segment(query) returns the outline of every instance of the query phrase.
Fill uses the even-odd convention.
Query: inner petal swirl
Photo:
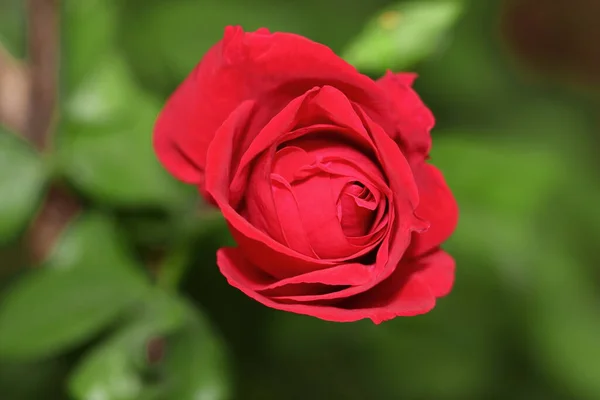
[[[384,235],[388,226],[389,189],[379,168],[362,150],[327,132],[316,133],[276,145],[262,156],[251,172],[250,182],[264,189],[249,191],[246,201],[249,207],[260,211],[260,218],[256,212],[251,212],[252,223],[283,244],[300,253],[320,259],[333,259],[346,260],[358,258],[375,249]]]

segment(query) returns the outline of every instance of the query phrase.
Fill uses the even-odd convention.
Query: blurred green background
[[[0,127],[0,398],[8,400],[61,399],[90,400],[220,400],[345,399],[418,400],[521,399],[525,400],[600,399],[600,192],[599,133],[600,31],[596,26],[600,3],[594,0],[410,0],[302,0],[61,0],[60,93],[52,146],[40,154],[11,126]],[[219,215],[199,204],[195,189],[178,184],[161,169],[152,152],[150,137],[154,120],[162,104],[229,24],[241,24],[247,31],[260,27],[298,33],[328,45],[374,79],[388,69],[418,71],[417,90],[437,117],[431,162],[441,168],[458,200],[462,214],[457,231],[444,247],[458,260],[454,290],[429,315],[398,319],[376,326],[367,321],[338,324],[268,309],[228,286],[215,265],[215,250],[231,240]],[[0,44],[17,59],[27,55],[27,7],[23,0],[0,0]]]

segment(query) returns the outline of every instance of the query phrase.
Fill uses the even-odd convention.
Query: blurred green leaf
[[[585,240],[586,232],[598,232],[598,213],[591,211],[600,198],[595,181],[595,171],[581,161],[581,132],[585,130],[585,117],[558,104],[546,101],[530,103],[528,109],[523,111],[511,130],[519,135],[498,135],[494,138],[445,134],[436,139],[431,161],[441,168],[461,207],[461,216],[458,229],[446,246],[453,255],[478,255],[480,263],[458,261],[459,271],[470,268],[469,273],[475,273],[475,267],[496,266],[513,290],[513,294],[523,309],[530,340],[527,346],[538,366],[577,398],[597,398],[600,394],[600,366],[597,342],[600,335],[597,287],[577,248]],[[570,137],[563,136],[564,129],[569,129]]]
[[[180,226],[176,228],[181,233],[171,244],[160,265],[157,274],[157,285],[169,290],[176,290],[181,282],[186,273],[188,268],[193,266],[192,254],[198,251],[198,245],[194,241],[200,239],[204,236],[208,236],[217,243],[222,246],[236,246],[235,242],[232,238],[227,226],[227,224],[220,211],[207,209],[199,214],[195,213],[193,218],[189,213],[183,214],[180,222]],[[216,249],[211,248],[203,251],[215,253]]]
[[[129,60],[139,75],[151,87],[169,91],[189,74],[194,66],[208,49],[221,38],[225,25],[245,22],[246,29],[257,29],[265,23],[264,17],[273,12],[275,21],[290,20],[287,8],[269,6],[267,12],[263,1],[255,1],[251,3],[224,0],[216,1],[177,0],[168,2],[160,1],[149,2],[147,6],[140,8],[135,1],[123,2],[123,4],[129,3],[124,12],[124,23],[122,23],[122,44]]]
[[[147,283],[137,266],[126,254],[110,221],[101,215],[84,215],[74,222],[60,240],[45,266],[28,274],[11,286],[0,304],[0,357],[13,358],[32,358],[48,356],[75,345],[89,338],[112,321],[147,290]]]
[[[530,102],[522,96],[533,88],[529,85],[525,85],[508,70],[505,52],[500,51],[500,41],[490,35],[495,31],[498,15],[497,6],[492,2],[464,1],[465,9],[463,15],[452,31],[452,39],[444,47],[444,51],[419,65],[419,78],[416,83],[416,88],[427,104],[432,107],[439,124],[447,126],[455,125],[461,129],[472,127],[481,131],[481,135],[494,136],[498,133],[487,133],[490,129],[500,127],[507,118],[511,118],[516,110],[529,110]]]
[[[122,47],[127,58],[145,86],[165,95],[172,91],[190,72],[209,48],[221,39],[225,25],[241,25],[249,32],[265,26],[272,31],[293,32],[325,44],[337,51],[359,30],[364,17],[389,4],[389,0],[376,0],[349,2],[345,0],[305,0],[301,2],[288,2],[284,4],[277,0],[255,0],[249,3],[236,0],[203,0],[144,1],[144,7],[140,7],[138,0],[124,0],[120,2],[123,8],[119,43]],[[330,18],[344,8],[344,18],[337,18],[333,30]]]
[[[157,289],[148,297],[141,314],[135,317],[134,321],[84,359],[71,377],[69,384],[71,394],[77,399],[88,400],[96,397],[109,400],[130,400],[147,399],[150,392],[162,399],[194,400],[199,399],[213,400],[226,399],[229,390],[221,344],[209,325],[193,307],[182,300]],[[147,353],[150,340],[167,337],[167,341],[163,342],[166,358],[160,365],[161,371],[158,382],[146,382],[145,377],[152,366],[148,364]]]
[[[4,362],[0,363],[0,385],[2,397],[8,400],[29,400],[33,399],[56,400],[64,400],[62,388],[62,381],[66,373],[67,365],[60,360],[54,359],[49,360],[24,363]]]
[[[70,377],[69,389],[74,398],[84,400],[100,398],[108,400],[124,400],[147,399],[140,394],[145,393],[143,374],[144,370],[147,366],[147,348],[149,341],[174,331],[179,328],[185,323],[187,310],[182,303],[175,298],[160,290],[154,290],[149,293],[141,309],[131,322],[106,343],[98,347],[90,354],[86,356]]]
[[[62,73],[63,82],[66,86],[66,94],[71,93],[90,74],[94,73],[97,64],[110,54],[116,44],[116,37],[117,27],[116,22],[117,16],[115,4],[112,0],[89,0],[85,1],[73,0],[67,0],[62,2],[64,12],[62,24],[64,35]]]
[[[25,11],[25,2],[21,0],[4,0],[0,2],[0,45],[4,46],[14,57],[22,58],[25,54]]]
[[[431,155],[431,163],[437,166],[443,173],[459,204],[474,209],[484,209],[500,213],[504,216],[518,219],[534,214],[537,208],[544,203],[557,183],[562,182],[565,178],[560,155],[554,151],[548,138],[545,144],[541,144],[534,138],[505,136],[500,131],[496,138],[477,134],[464,135],[438,131]]]
[[[29,145],[19,138],[0,128],[0,242],[13,238],[24,226],[33,215],[40,200],[41,194],[46,176],[43,163],[40,158]]]
[[[600,200],[600,191],[596,183],[596,170],[589,170],[589,165],[578,158],[563,166],[569,178],[557,189],[552,203],[547,210],[547,218],[539,222],[538,245],[531,249],[529,304],[530,313],[528,325],[533,352],[542,370],[568,388],[569,392],[580,398],[591,399],[600,397],[600,347],[597,342],[600,337],[600,300],[597,270],[597,239],[600,233],[600,213],[593,211]]]
[[[148,108],[151,101],[134,83],[135,79],[124,60],[114,53],[104,54],[101,60],[88,70],[85,78],[71,91],[64,104],[65,113],[68,120],[84,124],[96,124],[108,120],[119,120],[127,117],[140,108]],[[141,101],[141,105],[137,104]]]
[[[467,254],[472,258],[476,257],[487,265],[498,269],[500,276],[511,286],[523,284],[528,266],[532,242],[537,242],[533,223],[539,218],[557,186],[566,179],[564,163],[549,137],[544,144],[539,143],[535,137],[498,135],[492,137],[476,134],[468,135],[439,132],[432,150],[430,162],[441,170],[460,207],[460,217],[457,229],[445,245],[453,253]]]
[[[111,342],[99,348],[85,359],[83,364],[79,366],[70,379],[70,392],[73,398],[85,400],[92,399],[121,400],[135,400],[140,399],[140,394],[143,389],[143,381],[130,360],[132,349],[120,342],[115,344]]]
[[[600,347],[597,342],[600,337],[600,317],[598,306],[600,298],[597,293],[597,287],[583,264],[577,261],[579,257],[571,253],[566,247],[562,238],[557,237],[549,242],[545,241],[535,254],[535,259],[532,263],[532,283],[530,323],[534,353],[542,368],[552,376],[568,386],[571,393],[581,398],[600,398]]]
[[[169,176],[156,159],[152,145],[153,125],[160,109],[159,104],[136,88],[127,66],[117,57],[110,57],[95,69],[67,101],[65,115],[59,138],[59,155],[63,173],[81,190],[98,201],[118,206],[138,207],[143,206],[173,207],[185,203],[189,198],[187,194],[189,189]]]
[[[225,400],[230,398],[230,381],[224,344],[214,331],[207,320],[192,305],[188,303],[188,321],[187,326],[170,338],[167,343],[167,354],[164,365],[166,387],[168,395],[165,399],[191,400]]]
[[[489,328],[481,324],[481,319],[470,314],[476,304],[461,303],[456,309],[448,309],[416,318],[399,318],[380,326],[364,321],[353,324],[332,324],[312,318],[284,315],[276,319],[267,332],[269,374],[257,369],[256,373],[245,378],[250,380],[263,379],[260,386],[274,387],[273,393],[290,392],[289,399],[385,399],[456,399],[479,398],[485,389],[485,384],[493,375],[493,361],[489,346],[491,338]],[[459,331],[453,328],[459,325],[465,327]],[[285,365],[285,373],[280,372],[281,365]]]
[[[460,15],[463,7],[462,2],[457,0],[429,0],[425,1],[417,1],[401,2],[375,16],[366,26],[362,33],[353,41],[342,54],[343,58],[363,72],[381,74],[387,70],[400,71],[412,66],[432,54],[436,49]]]

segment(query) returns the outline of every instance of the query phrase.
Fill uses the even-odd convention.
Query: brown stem
[[[59,24],[60,8],[60,0],[27,0],[28,42],[29,69],[31,81],[29,95],[27,123],[23,134],[39,151],[48,151],[51,144],[51,135],[53,131],[53,118],[57,109],[60,50],[60,28]],[[34,264],[42,262],[50,253],[63,230],[79,211],[81,207],[76,196],[54,181],[50,186],[45,199],[36,217],[30,226],[26,236],[31,258]]]
[[[31,80],[27,127],[24,134],[38,150],[44,150],[49,144],[52,120],[57,102],[59,57],[59,21],[60,5],[59,0],[28,0],[28,49]]]
[[[49,256],[56,243],[59,239],[61,234],[71,221],[81,210],[81,206],[76,196],[65,187],[55,183],[49,189],[45,199],[36,216],[29,227],[26,237],[30,261],[34,265],[39,265]]]
[[[26,126],[28,115],[28,109],[29,89],[30,83],[27,69],[23,63],[15,59],[0,43],[0,124],[4,125],[14,132],[24,132]]]

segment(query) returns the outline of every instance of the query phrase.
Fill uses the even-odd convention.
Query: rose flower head
[[[431,145],[430,131],[435,123],[432,114],[412,88],[416,75],[388,73],[376,82],[359,72],[324,46],[292,33],[271,33],[264,28],[252,33],[232,26],[226,28],[224,37],[206,53],[198,65],[170,97],[159,116],[154,131],[154,148],[161,163],[177,179],[197,186],[201,194],[220,209],[238,246],[218,250],[217,265],[230,284],[268,307],[345,323],[369,317],[375,324],[399,316],[413,316],[431,311],[438,297],[448,294],[454,282],[455,260],[439,247],[456,228],[458,207],[440,172],[426,161]]]

